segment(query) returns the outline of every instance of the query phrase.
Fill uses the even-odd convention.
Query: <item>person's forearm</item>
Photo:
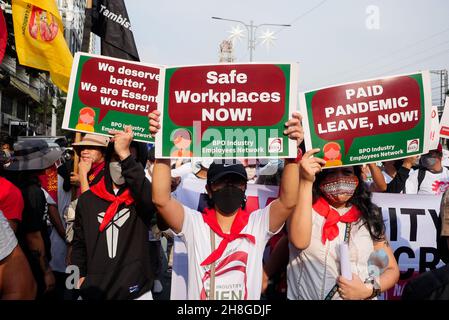
[[[310,243],[312,224],[312,190],[313,182],[305,180],[300,180],[298,194],[298,202],[289,222],[289,239],[295,247],[302,250],[308,247]]]
[[[134,199],[139,207],[143,208],[152,215],[154,211],[154,206],[152,200],[152,196],[151,192],[152,187],[151,182],[147,179],[145,174],[144,169],[140,163],[136,161],[133,157],[130,156],[122,161],[121,160],[122,173]]]
[[[81,193],[83,193],[89,190],[90,186],[89,185],[88,179],[86,174],[86,176],[80,174],[80,178],[79,183],[80,181],[80,187]]]
[[[56,207],[52,205],[48,205],[48,211],[50,220],[53,226],[56,230],[59,236],[64,240],[65,240],[65,228],[64,228],[62,220]]]
[[[376,186],[376,191],[382,192],[386,191],[387,187],[387,185],[385,181],[385,179],[380,168],[374,163],[369,163],[368,166],[372,176],[374,182]]]
[[[51,271],[49,266],[49,262],[46,256],[44,242],[41,235],[40,230],[35,232],[31,232],[26,235],[26,240],[29,251],[36,261],[38,261],[41,269],[44,274],[47,272]]]
[[[284,207],[289,208],[293,208],[297,205],[297,200],[299,184],[299,168],[298,163],[291,159],[285,159],[285,163],[283,172],[281,180],[279,198]]]
[[[162,206],[170,200],[171,196],[171,175],[170,160],[166,159],[156,159],[153,170],[153,182],[157,183],[157,187],[153,188],[152,189],[153,203],[158,207]]]
[[[379,278],[380,289],[382,293],[383,292],[386,291],[393,287],[397,282],[399,279],[398,271],[393,268],[388,267],[381,275]]]

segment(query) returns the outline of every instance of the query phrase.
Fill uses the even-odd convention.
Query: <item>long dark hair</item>
[[[347,202],[355,206],[362,212],[363,225],[366,225],[371,237],[375,241],[384,240],[385,226],[380,209],[372,202],[371,198],[372,194],[368,189],[361,175],[362,171],[360,166],[353,166],[355,176],[358,178],[359,182],[353,196]],[[325,198],[319,187],[324,178],[328,175],[331,169],[327,169],[317,174],[316,179],[313,185],[313,204],[317,201],[319,197]]]

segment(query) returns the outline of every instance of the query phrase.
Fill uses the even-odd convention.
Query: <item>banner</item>
[[[300,109],[304,119],[303,123],[305,134],[306,149],[317,148],[322,150],[316,155],[327,161],[326,167],[344,166],[397,159],[429,152],[429,146],[431,105],[431,96],[430,77],[428,72],[422,72],[413,74],[349,83],[303,93],[300,97]]]
[[[440,137],[445,138],[449,138],[449,99],[446,98],[442,116],[440,122]]]
[[[419,274],[442,266],[436,243],[437,236],[436,227],[439,215],[441,196],[373,193],[373,202],[381,208],[383,217],[386,227],[386,235],[399,266],[401,273],[400,280],[393,288],[382,294],[380,298],[389,300],[400,299],[406,282]],[[187,299],[187,284],[188,272],[187,253],[185,245],[179,237],[175,237],[171,299]],[[205,193],[205,180],[190,180],[182,185],[182,189],[176,190],[175,197],[185,205],[194,209],[202,209],[201,193]],[[264,207],[278,196],[278,187],[248,184],[248,188],[246,194],[248,199],[247,203],[249,212]]]
[[[173,67],[167,68],[159,84],[159,91],[163,101],[157,106],[162,114],[162,128],[156,136],[156,158],[166,158],[211,157],[216,158],[252,158],[297,157],[296,142],[284,135],[285,123],[297,108],[297,96],[298,64],[257,64],[229,64]]]
[[[373,200],[382,210],[383,217],[387,228],[386,233],[401,271],[400,280],[394,287],[382,295],[384,299],[392,300],[399,299],[407,281],[415,277],[421,273],[443,266],[438,252],[436,243],[437,237],[436,228],[439,216],[441,196],[425,195],[417,195],[374,193]]]
[[[104,55],[129,60],[139,61],[139,57],[131,28],[131,24],[128,16],[124,0],[94,0],[91,13],[92,15],[92,32],[99,36],[101,39],[101,54]]]
[[[15,39],[16,48],[19,64],[50,72],[51,80],[63,91],[67,93],[70,74],[73,58],[65,40],[62,20],[55,0],[12,0],[12,9]]]
[[[154,142],[149,132],[148,115],[151,111],[157,108],[159,75],[161,68],[157,66],[127,61],[103,56],[86,54],[78,52],[75,56],[69,90],[67,98],[62,128],[86,133],[93,132],[107,136],[110,130],[124,130],[124,125],[131,125],[135,141]]]

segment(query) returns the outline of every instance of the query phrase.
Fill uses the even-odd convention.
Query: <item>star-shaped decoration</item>
[[[267,29],[267,30],[258,38],[262,40],[261,43],[261,44],[266,46],[269,50],[270,47],[274,45],[274,41],[277,39],[274,35],[274,32]]]
[[[241,29],[240,25],[238,25],[232,27],[231,31],[229,31],[230,35],[228,38],[228,39],[233,41],[236,40],[241,41],[244,37],[245,39],[245,30],[243,29]]]

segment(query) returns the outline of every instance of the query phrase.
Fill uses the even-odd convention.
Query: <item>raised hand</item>
[[[289,138],[297,141],[297,145],[299,146],[302,142],[304,139],[304,133],[303,128],[301,124],[302,117],[299,112],[295,112],[292,114],[292,118],[288,120],[284,125],[288,128],[284,130],[284,134],[289,136]]]
[[[160,112],[157,110],[155,110],[148,114],[149,122],[149,130],[152,136],[154,137],[159,130],[160,128]]]
[[[315,177],[317,173],[321,172],[322,168],[327,162],[323,159],[312,156],[320,151],[319,147],[315,149],[311,149],[304,154],[300,163],[300,176],[302,180],[306,180],[311,182],[315,182]]]
[[[130,150],[129,148],[131,143],[133,139],[133,134],[131,126],[125,126],[125,130],[123,131],[112,130],[108,133],[113,135],[115,136],[111,139],[114,143],[114,148],[117,155],[119,156],[120,160],[123,160],[127,158],[130,154]]]

